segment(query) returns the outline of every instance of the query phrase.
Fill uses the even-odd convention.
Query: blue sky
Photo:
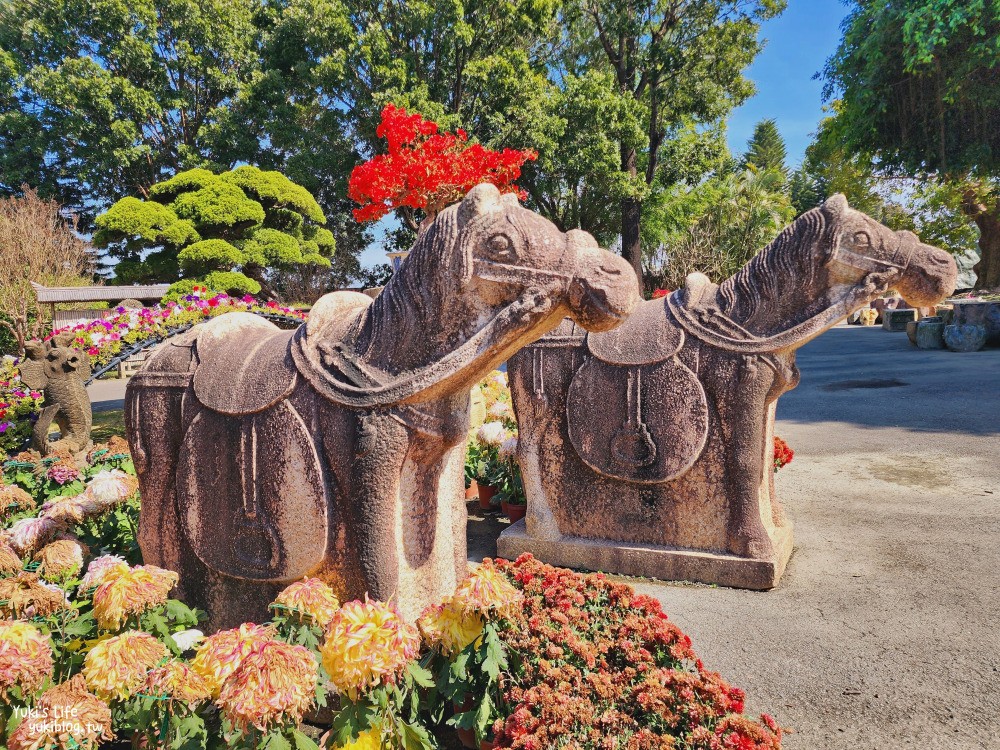
[[[827,58],[835,51],[840,39],[840,23],[848,10],[841,0],[788,0],[787,8],[781,16],[765,23],[760,30],[767,45],[748,70],[746,75],[757,84],[757,94],[732,113],[728,125],[728,143],[734,154],[742,154],[756,124],[760,119],[774,118],[787,146],[789,166],[793,168],[799,164],[823,114],[822,108],[821,81],[813,79],[813,75],[822,69]],[[381,246],[382,235],[393,225],[391,218],[377,224],[374,231],[375,241],[358,257],[363,266],[370,267],[387,260]]]
[[[755,125],[759,120],[771,117],[776,119],[779,130],[787,142],[789,166],[797,166],[822,116],[822,82],[811,78],[824,67],[826,59],[835,51],[840,39],[840,23],[849,10],[841,0],[788,0],[787,8],[782,15],[765,23],[760,30],[767,45],[748,70],[746,75],[757,84],[757,94],[733,112],[729,120],[728,141],[733,153],[742,153]]]

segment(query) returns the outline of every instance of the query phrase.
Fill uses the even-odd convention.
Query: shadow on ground
[[[1000,349],[993,348],[971,353],[957,353],[946,350],[919,350],[912,346],[904,333],[891,333],[876,327],[838,326],[801,348],[797,359],[802,378],[798,388],[780,398],[777,417],[784,421],[809,422],[846,422],[863,427],[893,427],[922,432],[963,432],[976,435],[1000,434]]]

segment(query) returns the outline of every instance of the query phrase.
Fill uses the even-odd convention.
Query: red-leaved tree
[[[495,151],[469,141],[465,131],[441,132],[438,125],[416,113],[408,114],[405,109],[389,104],[383,109],[377,135],[387,141],[388,152],[355,167],[349,179],[348,194],[360,206],[353,211],[357,222],[374,221],[397,209],[411,228],[418,229],[413,212],[421,209],[430,219],[446,206],[464,197],[471,188],[483,182],[493,183],[502,193],[515,192],[524,197],[514,183],[520,177],[522,164],[537,157],[536,152],[507,149]]]

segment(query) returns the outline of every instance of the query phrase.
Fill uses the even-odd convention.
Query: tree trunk
[[[622,201],[621,207],[622,213],[622,224],[621,228],[622,242],[622,255],[632,266],[640,283],[640,288],[643,288],[643,278],[640,231],[641,227],[641,202],[634,198],[627,198]]]
[[[643,283],[640,230],[641,226],[641,201],[633,197],[626,197],[621,203],[622,221],[621,225],[622,255],[632,266],[638,278],[640,289],[644,288]],[[621,170],[628,174],[633,185],[637,175],[637,154],[635,148],[628,148],[623,145],[621,149]]]
[[[1000,288],[1000,206],[991,212],[982,212],[975,217],[975,221],[980,231],[979,247],[980,259],[973,269],[977,275],[975,290]]]

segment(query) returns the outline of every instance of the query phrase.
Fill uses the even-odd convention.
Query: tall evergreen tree
[[[752,166],[761,171],[773,170],[787,176],[786,160],[787,156],[786,145],[778,129],[775,119],[764,119],[757,123],[752,136],[748,142],[746,152],[743,158],[743,166]]]

